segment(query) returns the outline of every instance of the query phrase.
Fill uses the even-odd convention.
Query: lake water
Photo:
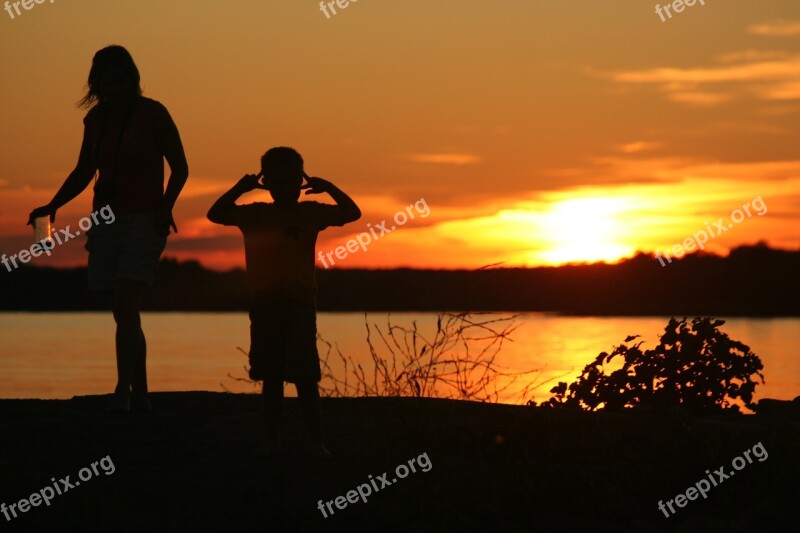
[[[76,395],[103,394],[113,390],[116,377],[114,350],[114,324],[110,313],[0,313],[0,398],[69,398]],[[249,346],[249,321],[246,313],[144,313],[143,322],[148,341],[148,366],[151,391],[180,391],[193,390],[254,392],[254,385],[237,381],[231,377],[245,377],[246,356],[236,349]],[[496,362],[512,370],[540,369],[539,382],[559,379],[570,382],[600,351],[609,351],[629,334],[640,334],[646,342],[645,349],[654,346],[668,319],[655,317],[567,317],[543,314],[522,314],[516,319],[519,325],[499,352]],[[733,339],[746,343],[763,361],[766,384],[757,386],[757,398],[792,399],[800,393],[800,319],[771,319],[733,318],[720,328]],[[342,353],[371,368],[364,313],[319,313],[318,330],[324,339],[337,345]],[[431,313],[392,313],[392,324],[408,327],[416,320],[421,333],[430,336],[435,333],[437,316]],[[524,383],[519,381],[501,397],[501,402],[516,403],[521,401],[518,388]],[[387,313],[372,313],[366,318],[386,331]],[[547,383],[534,391],[534,399],[540,401],[550,397],[549,390],[554,383]],[[343,368],[336,358],[331,358],[333,371],[340,374]],[[325,354],[326,346],[320,343],[320,353]],[[481,341],[472,341],[473,348],[479,347]],[[510,317],[496,314],[488,317]]]

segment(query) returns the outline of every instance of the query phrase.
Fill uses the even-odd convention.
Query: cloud
[[[713,106],[722,103],[731,99],[731,95],[727,95],[719,93],[715,93],[698,91],[680,91],[668,95],[669,99],[676,102],[699,106]]]
[[[728,64],[721,58],[717,58],[721,65],[695,68],[678,68],[664,67],[652,69],[614,72],[608,75],[612,81],[620,84],[643,85],[653,85],[671,100],[689,105],[714,106],[732,99],[737,95],[737,91],[752,94],[763,100],[787,100],[800,99],[800,55],[778,59],[749,61],[739,64]],[[752,51],[740,57],[756,56]]]
[[[748,81],[763,81],[792,79],[797,77],[800,66],[800,56],[782,60],[766,61],[731,66],[700,68],[660,68],[645,70],[620,72],[612,75],[613,80],[622,83],[645,83],[672,84],[676,88],[690,85],[706,83]]]
[[[755,50],[749,49],[751,50],[747,50],[718,55],[717,58],[721,63],[733,63],[753,61],[762,61],[771,60],[779,58],[784,58],[788,55],[785,51],[777,50],[771,50],[767,51]]]
[[[636,141],[616,146],[616,150],[626,154],[640,153],[646,151],[651,151],[661,146],[661,144],[656,142],[640,141]]]
[[[708,182],[725,183],[727,188],[732,183],[754,183],[759,185],[763,191],[787,187],[787,193],[790,189],[800,187],[800,160],[755,161],[749,162],[729,162],[703,161],[684,158],[635,158],[619,156],[605,156],[591,159],[591,166],[579,168],[566,168],[561,171],[574,176],[582,176],[584,184],[594,184],[601,183],[605,186],[652,186],[660,184],[678,184],[682,187],[691,182],[693,188],[700,187],[699,183],[704,183],[703,187],[708,187]],[[736,188],[726,193],[715,188],[714,196],[740,193]]]
[[[800,99],[800,80],[778,84],[762,89],[763,94],[769,99],[774,100],[793,100]]]
[[[482,160],[480,157],[474,154],[446,153],[435,153],[433,154],[411,154],[407,156],[408,160],[418,163],[431,164],[458,165],[473,165],[478,163]]]
[[[237,178],[214,178],[195,176],[191,176],[181,194],[181,198],[194,197],[198,197],[221,193],[227,190],[236,183]]]
[[[758,24],[752,25],[748,27],[748,32],[752,34],[764,36],[770,36],[789,37],[800,36],[800,21],[778,21],[780,22]]]

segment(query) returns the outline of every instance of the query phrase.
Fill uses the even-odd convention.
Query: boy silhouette
[[[361,217],[360,209],[350,197],[330,182],[318,177],[310,177],[305,173],[302,156],[292,148],[276,147],[267,151],[261,158],[261,172],[257,175],[247,174],[232,188],[218,199],[208,212],[208,219],[214,223],[238,227],[244,235],[247,277],[250,293],[251,344],[249,358],[251,379],[263,381],[263,403],[267,436],[266,455],[277,450],[284,381],[295,384],[307,431],[307,442],[310,452],[317,457],[328,457],[330,453],[322,442],[320,422],[320,400],[318,386],[321,376],[316,340],[315,244],[319,232],[330,226],[342,226]],[[273,203],[255,203],[240,206],[235,203],[240,196],[255,189],[265,189],[272,195]],[[332,206],[311,201],[298,201],[303,188],[309,194],[327,193],[337,204]]]

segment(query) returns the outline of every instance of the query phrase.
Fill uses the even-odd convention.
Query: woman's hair
[[[88,78],[86,93],[78,103],[78,107],[85,108],[91,108],[97,104],[101,104],[107,99],[108,95],[104,93],[104,88],[101,83],[104,74],[113,69],[122,70],[130,80],[138,95],[142,94],[139,72],[130,53],[124,47],[117,45],[110,45],[96,52],[93,58]]]

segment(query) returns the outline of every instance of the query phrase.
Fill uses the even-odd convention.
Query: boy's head
[[[276,147],[268,150],[261,159],[262,182],[277,203],[296,202],[300,196],[304,172],[302,156],[294,148],[284,147]]]

